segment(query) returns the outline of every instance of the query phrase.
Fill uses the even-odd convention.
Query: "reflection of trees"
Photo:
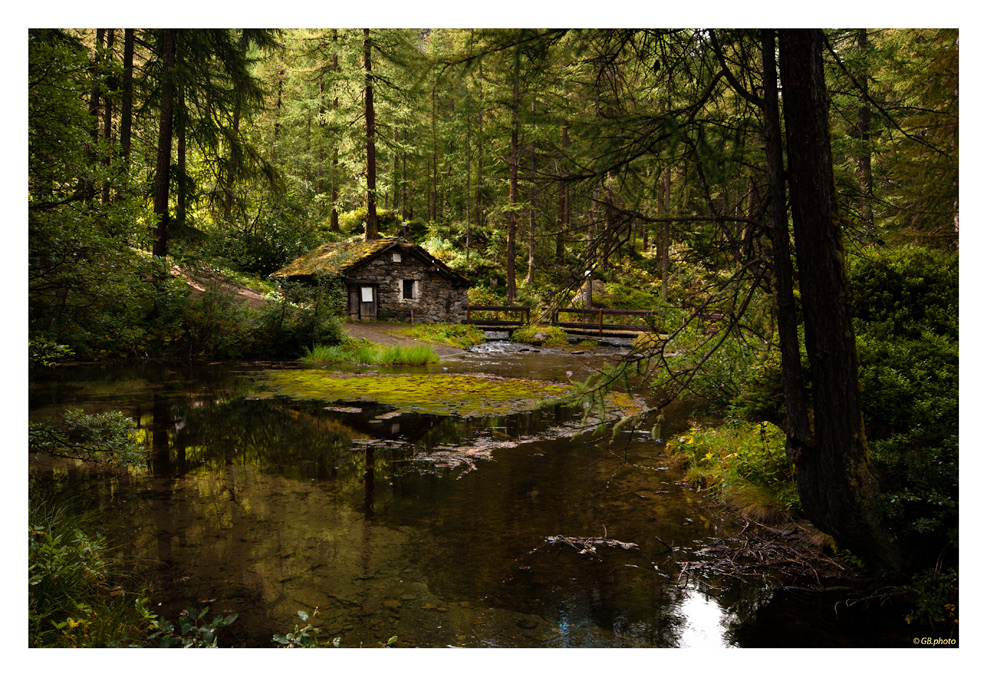
[[[189,465],[224,465],[235,463],[254,466],[289,477],[327,480],[336,475],[340,466],[357,463],[348,454],[354,432],[331,417],[303,411],[280,402],[238,400],[187,409],[184,419],[185,425],[176,435],[175,446],[183,446]]]

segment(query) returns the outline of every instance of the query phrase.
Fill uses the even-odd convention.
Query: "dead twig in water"
[[[559,543],[566,544],[574,548],[581,554],[597,555],[596,547],[604,546],[614,548],[620,548],[627,550],[639,548],[637,544],[628,542],[623,542],[616,540],[607,538],[606,526],[604,526],[604,537],[569,537],[558,535],[545,538],[545,543],[550,544],[555,544]]]

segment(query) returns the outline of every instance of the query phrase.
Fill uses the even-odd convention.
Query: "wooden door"
[[[376,320],[377,314],[377,293],[376,286],[372,285],[359,285],[360,304],[359,309],[359,316],[360,320]]]
[[[348,290],[348,297],[347,312],[351,320],[359,320],[360,316],[360,292],[359,287],[351,286]]]

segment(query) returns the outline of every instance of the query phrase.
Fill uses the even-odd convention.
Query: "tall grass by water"
[[[430,348],[423,345],[397,346],[385,346],[364,340],[352,340],[333,345],[317,345],[307,350],[300,360],[307,363],[324,364],[349,363],[373,365],[422,365],[439,361],[439,356]]]

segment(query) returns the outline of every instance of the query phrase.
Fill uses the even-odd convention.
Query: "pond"
[[[742,524],[683,481],[662,456],[662,446],[645,431],[576,435],[582,414],[558,405],[502,416],[449,416],[401,410],[357,398],[336,402],[271,396],[264,388],[271,369],[302,369],[295,365],[214,365],[194,367],[67,368],[31,375],[30,416],[36,420],[75,406],[91,411],[119,410],[137,422],[151,449],[149,470],[107,477],[90,475],[80,468],[31,468],[38,481],[50,483],[102,513],[106,535],[152,583],[158,612],[173,620],[185,606],[239,614],[238,621],[220,635],[225,646],[272,647],[272,635],[292,630],[298,610],[314,611],[324,638],[339,637],[343,647],[375,647],[395,635],[404,647],[674,647],[808,644],[863,645],[882,642],[852,629],[805,618],[805,600],[789,604],[766,625],[759,617],[776,593],[772,578],[744,581],[714,577],[682,565],[702,559],[701,551],[710,541],[736,534]],[[425,368],[388,370],[416,374],[478,374],[560,381],[583,378],[614,351],[518,351],[509,346],[490,345]],[[667,409],[664,436],[686,430],[690,409],[684,405]]]

